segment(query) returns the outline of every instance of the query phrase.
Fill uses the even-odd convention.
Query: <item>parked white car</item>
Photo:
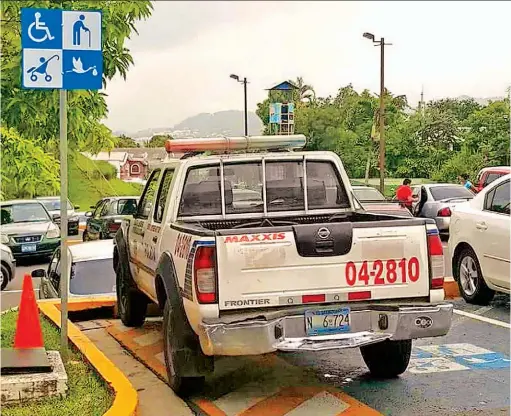
[[[112,267],[113,245],[113,240],[103,240],[99,241],[89,242],[69,246],[70,270],[69,297],[76,297],[85,296],[89,297],[100,296],[115,296],[116,291],[115,284],[115,274]],[[45,299],[60,298],[60,280],[61,276],[60,253],[60,247],[55,252],[47,269],[37,269],[32,272],[32,277],[36,277],[41,278],[40,291],[40,298]]]
[[[510,185],[511,175],[509,174],[493,182],[485,188],[473,199],[467,203],[458,205],[453,212],[451,219],[449,246],[452,262],[452,267],[454,278],[458,283],[461,294],[467,302],[477,304],[489,304],[496,291],[510,294]]]

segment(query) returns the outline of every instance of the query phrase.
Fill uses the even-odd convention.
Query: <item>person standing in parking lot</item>
[[[467,189],[473,192],[473,193],[477,193],[477,190],[469,180],[469,178],[468,174],[464,173],[458,177],[458,179],[463,186]]]
[[[411,179],[407,178],[403,180],[403,184],[399,186],[396,190],[396,198],[400,203],[402,205],[407,208],[412,213],[412,203],[418,198],[413,196],[413,192],[411,186]]]

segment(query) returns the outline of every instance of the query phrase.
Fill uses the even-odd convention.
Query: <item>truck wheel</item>
[[[84,231],[82,235],[82,239],[84,243],[85,242],[89,241],[89,239],[87,231]]]
[[[126,327],[141,327],[145,321],[148,301],[144,294],[132,287],[126,275],[123,265],[119,261],[116,273],[117,309],[122,322]]]
[[[360,348],[362,356],[371,373],[378,378],[392,378],[401,374],[407,369],[411,354],[412,344],[412,340],[403,340],[393,341],[385,340],[385,341],[364,346]]]
[[[178,316],[181,312],[172,307],[169,300],[166,300],[163,315],[163,324],[164,354],[168,380],[168,384],[177,395],[185,397],[196,391],[200,391],[204,385],[205,380],[205,376],[195,377],[186,377],[181,375],[180,370],[187,363],[179,362],[177,351],[182,351],[186,346],[185,335],[177,330],[179,326],[176,321],[182,319]]]
[[[458,283],[461,295],[466,301],[468,303],[480,305],[488,305],[495,295],[495,292],[487,286],[484,280],[482,272],[476,255],[471,248],[464,248],[457,258],[455,273],[455,278]]]

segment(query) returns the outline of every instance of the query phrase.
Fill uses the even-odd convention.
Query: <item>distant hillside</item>
[[[504,99],[504,97],[490,97],[486,98],[474,97],[463,95],[462,96],[456,97],[456,99],[461,100],[467,100],[472,99],[479,104],[483,106],[484,106],[488,105],[490,101],[499,101]]]
[[[93,161],[84,156],[79,153],[73,153],[70,158],[69,163],[69,198],[74,205],[80,205],[79,211],[89,211],[91,205],[95,205],[101,198],[109,196],[136,195],[140,195],[142,189],[141,185],[133,183],[128,183],[116,178],[116,168],[107,162],[101,161]]]
[[[142,138],[149,138],[156,134],[169,134],[175,137],[212,137],[225,135],[226,136],[240,136],[244,134],[244,115],[242,111],[234,110],[230,110],[213,113],[201,113],[186,119],[172,127],[160,127],[141,130],[135,133],[116,131],[116,135],[124,134],[135,139]],[[255,135],[260,134],[263,128],[263,123],[255,113],[249,111],[248,116],[248,127],[250,135]]]
[[[212,114],[206,113],[202,113],[186,119],[180,123],[174,126],[173,130],[179,132],[184,132],[188,131],[192,132],[194,137],[207,136],[214,135],[239,136],[244,135],[244,117],[243,112],[235,110],[217,112]],[[260,134],[263,127],[263,123],[255,113],[248,112],[248,127],[250,135],[255,135]]]

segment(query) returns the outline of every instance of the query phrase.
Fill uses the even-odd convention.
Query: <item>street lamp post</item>
[[[379,113],[379,156],[380,178],[380,190],[383,195],[384,193],[385,162],[385,139],[384,135],[385,121],[384,84],[384,47],[392,44],[388,43],[386,45],[383,36],[379,41],[375,40],[375,36],[371,33],[365,32],[362,36],[372,41],[376,46],[380,46],[380,90]]]
[[[241,83],[243,83],[244,87],[244,132],[245,136],[248,136],[248,114],[247,93],[247,79],[246,77],[242,79],[237,75],[231,73],[230,78],[231,78]]]

